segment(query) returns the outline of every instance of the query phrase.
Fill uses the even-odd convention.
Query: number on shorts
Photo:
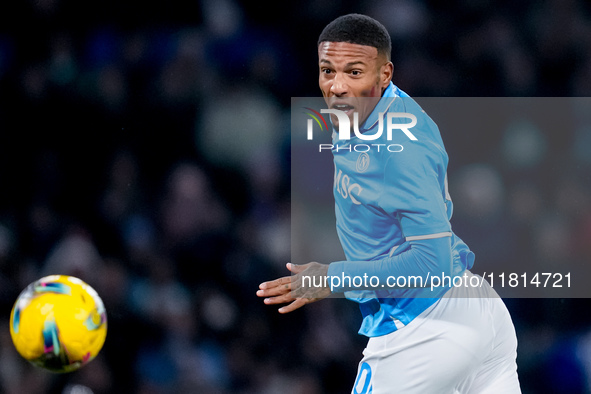
[[[354,385],[353,390],[353,394],[368,394],[372,392],[372,390],[370,386],[372,374],[371,368],[369,364],[364,361],[361,366]]]

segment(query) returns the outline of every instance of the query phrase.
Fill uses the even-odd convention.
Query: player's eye
[[[322,67],[321,72],[325,74],[329,74],[333,71],[327,68],[323,68]]]
[[[351,75],[356,76],[360,76],[362,74],[360,70],[351,70]]]

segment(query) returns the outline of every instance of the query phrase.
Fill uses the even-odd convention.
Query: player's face
[[[336,109],[344,111],[352,122],[354,112],[358,113],[359,125],[362,125],[374,108],[382,94],[389,84],[392,77],[393,68],[392,63],[387,60],[385,55],[379,55],[376,47],[343,42],[323,42],[318,46],[319,64],[319,85],[329,109]],[[331,114],[331,119],[334,125],[338,128],[338,118]]]

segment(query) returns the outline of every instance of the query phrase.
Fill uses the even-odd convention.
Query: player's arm
[[[426,286],[429,275],[452,276],[452,266],[453,260],[450,236],[445,235],[436,238],[412,240],[408,244],[408,248],[399,254],[374,261],[343,261],[331,263],[327,272],[332,292],[341,292],[349,290],[360,290],[365,289],[374,290],[383,289],[392,284],[391,277],[419,278],[423,279],[417,282]],[[373,278],[379,278],[378,283],[374,280],[370,287],[356,286],[351,287],[349,283],[355,283],[354,278]],[[352,278],[348,281],[344,278]],[[358,279],[356,283],[362,283]]]
[[[437,238],[410,241],[410,247],[399,254],[375,261],[347,261],[335,262],[328,265],[314,262],[303,265],[287,264],[287,267],[293,274],[260,284],[257,296],[265,297],[264,302],[269,305],[282,304],[289,304],[279,309],[279,313],[288,313],[310,303],[326,298],[332,293],[343,292],[352,289],[344,285],[346,281],[340,280],[344,277],[359,278],[370,277],[374,276],[379,278],[379,285],[386,284],[389,276],[419,276],[425,279],[429,273],[436,273],[450,276],[452,267],[451,237],[446,236]],[[338,279],[339,286],[335,286],[336,280],[332,280],[333,277]],[[356,290],[362,289],[356,286]]]

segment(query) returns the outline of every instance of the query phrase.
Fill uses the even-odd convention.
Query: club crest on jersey
[[[365,172],[368,168],[370,163],[370,159],[369,155],[365,152],[362,152],[359,156],[356,163],[356,171],[360,173],[361,173]]]

